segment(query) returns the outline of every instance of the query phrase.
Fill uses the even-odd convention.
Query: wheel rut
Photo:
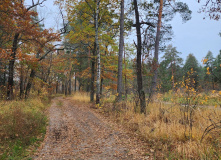
[[[61,160],[65,159],[88,160],[111,160],[150,159],[150,156],[143,156],[140,147],[136,144],[136,140],[132,138],[128,135],[115,127],[103,119],[103,118],[88,107],[84,105],[77,104],[73,101],[67,98],[59,98],[61,97],[53,99],[51,107],[48,110],[48,114],[49,122],[46,133],[45,138],[43,142],[34,156],[33,159],[40,160]]]

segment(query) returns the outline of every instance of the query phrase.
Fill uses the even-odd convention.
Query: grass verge
[[[0,104],[0,159],[9,159],[13,160],[20,159],[31,159],[30,157],[43,139],[46,131],[47,120],[46,116],[44,112],[47,105],[42,102],[40,98],[33,98],[26,101],[13,101],[9,102],[1,101]]]

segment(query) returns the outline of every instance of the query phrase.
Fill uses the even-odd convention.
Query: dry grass
[[[183,117],[182,106],[172,104],[160,103],[154,103],[150,104],[147,108],[147,116],[134,112],[140,109],[134,108],[135,104],[132,99],[132,101],[125,102],[125,101],[120,104],[113,103],[114,99],[112,97],[112,104],[110,98],[106,99],[103,99],[103,104],[99,107],[102,113],[110,116],[115,121],[116,121],[124,126],[134,134],[137,135],[144,140],[147,141],[152,149],[153,150],[149,152],[154,152],[156,158],[159,159],[221,159],[221,139],[220,130],[221,129],[217,128],[208,133],[202,141],[201,140],[203,134],[206,128],[213,123],[220,121],[221,117],[221,109],[217,107],[211,108],[203,107],[205,108],[196,108],[194,112],[193,121],[194,119],[192,130],[192,136],[190,136],[189,131],[189,126],[184,124]],[[79,93],[74,95],[73,99],[83,102],[89,102],[89,95],[85,93]],[[117,109],[113,112],[114,104]]]
[[[74,100],[80,102],[89,103],[90,101],[90,93],[80,92],[75,92],[73,95],[72,100]]]
[[[159,159],[160,158],[177,158],[188,159],[192,158],[197,159],[219,159],[221,155],[221,148],[220,144],[221,140],[220,136],[220,132],[216,132],[217,130],[211,132],[200,142],[205,129],[211,124],[210,117],[215,121],[220,120],[221,116],[221,110],[217,109],[197,108],[194,115],[194,120],[192,132],[192,137],[188,137],[189,133],[189,126],[185,125],[182,120],[182,114],[183,114],[180,110],[180,106],[174,105],[166,105],[162,103],[153,103],[148,106],[148,115],[139,114],[134,112],[134,104],[127,103],[127,109],[116,115],[113,117],[119,122],[125,126],[133,132],[137,133],[141,137],[150,142],[150,147],[152,147]]]
[[[30,99],[26,101],[10,101],[12,102],[1,101],[0,104],[1,108],[0,109],[0,159],[20,159],[28,154],[29,154],[26,149],[31,145],[43,138],[38,136],[46,132],[46,121],[47,123],[46,117],[44,113],[46,106],[39,98]]]

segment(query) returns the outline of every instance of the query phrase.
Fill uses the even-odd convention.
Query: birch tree
[[[96,88],[97,89],[96,92],[96,104],[99,104],[100,102],[100,83],[101,67],[100,69],[101,64],[99,63],[101,63],[101,59],[99,49],[98,33],[98,22],[99,10],[100,0],[96,0],[96,6],[95,21],[95,44],[97,59],[97,73]]]

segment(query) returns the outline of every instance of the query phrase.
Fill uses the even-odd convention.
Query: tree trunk
[[[81,83],[79,82],[78,90],[80,93],[81,87]]]
[[[58,91],[59,83],[57,79],[56,86],[56,94],[58,94]]]
[[[63,81],[62,82],[62,94],[65,94],[65,85]]]
[[[31,69],[30,77],[29,78],[26,88],[25,95],[25,99],[27,99],[29,95],[30,91],[33,81],[34,77],[35,77],[35,73],[36,73],[35,69]]]
[[[68,82],[66,78],[65,80],[65,95],[67,95],[68,89]]]
[[[141,113],[146,113],[146,107],[145,98],[145,94],[143,89],[142,78],[142,70],[141,53],[142,55],[141,50],[142,49],[141,42],[141,33],[139,19],[139,15],[137,3],[137,0],[134,0],[135,17],[136,21],[136,25],[137,39],[137,65],[136,63],[137,67],[137,78],[138,92],[139,96],[140,104]]]
[[[5,69],[3,79],[3,83],[2,83],[5,87],[6,85],[6,72],[7,66],[5,64],[5,68],[3,69]]]
[[[77,89],[76,88],[77,79],[76,78],[76,71],[75,73],[75,85],[74,83],[75,87],[75,91],[74,89],[75,93]]]
[[[29,95],[30,91],[33,81],[33,80],[35,76],[36,72],[34,68],[32,68],[31,71],[29,79],[26,87],[25,94],[25,99],[27,99]],[[37,53],[36,56],[36,58],[39,58],[40,54],[41,53]]]
[[[71,82],[72,74],[70,70],[69,83],[68,81],[69,86],[68,84],[69,88],[68,86],[69,95],[71,95],[72,91],[72,80]]]
[[[93,102],[94,100],[94,96],[95,90],[94,86],[95,74],[95,58],[94,58],[96,54],[96,46],[94,42],[94,44],[93,55],[91,59],[91,82],[90,86],[91,84],[90,97],[90,101]]]
[[[99,48],[98,33],[98,22],[99,8],[100,0],[96,0],[96,6],[95,21],[95,41],[96,47],[97,63],[97,73],[96,88],[97,89],[96,92],[96,104],[99,104],[100,102],[100,81],[101,71],[100,73],[101,67],[100,68],[101,64],[101,60]]]
[[[20,77],[20,99],[23,99],[24,89],[24,80],[23,69],[23,65],[21,62],[21,66]]]
[[[127,81],[126,70],[127,66],[126,68],[126,62],[125,49],[124,52],[124,58],[125,72],[125,98],[127,101]]]
[[[14,76],[14,67],[16,52],[18,45],[18,41],[19,33],[16,33],[13,40],[12,54],[10,55],[9,68],[9,75],[8,79],[7,92],[7,100],[12,100],[13,98],[13,92],[14,78],[13,80]]]
[[[87,83],[86,92],[90,92],[90,82],[89,84],[90,79],[87,79]]]
[[[172,75],[172,89],[174,92],[174,74],[172,61],[171,59],[171,63]]]
[[[152,81],[151,89],[150,91],[148,103],[150,101],[156,90],[157,82],[158,67],[158,63],[159,45],[160,38],[161,24],[162,15],[163,5],[163,0],[160,0],[160,5],[158,13],[158,18],[157,31],[156,36],[155,47],[154,58],[153,63],[154,73]]]
[[[103,87],[103,76],[101,79],[100,91],[100,95],[102,95]]]
[[[123,36],[124,32],[124,0],[121,0],[121,6],[120,23],[120,34],[119,47],[118,64],[118,75],[117,92],[118,92],[117,101],[121,101],[122,100],[123,86],[122,73],[123,67],[122,62],[123,58],[124,38],[124,34]]]

